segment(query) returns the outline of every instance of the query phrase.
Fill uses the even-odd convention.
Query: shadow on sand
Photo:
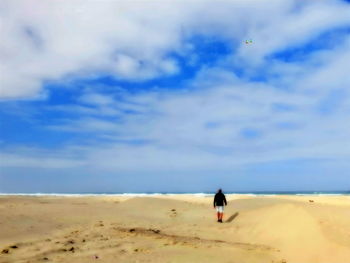
[[[225,222],[228,223],[232,222],[239,214],[237,211],[236,213],[230,216]]]

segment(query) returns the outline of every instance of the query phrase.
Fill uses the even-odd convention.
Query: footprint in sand
[[[2,254],[8,254],[9,253],[9,249],[3,249],[2,252]]]
[[[98,222],[100,223],[96,223],[95,226],[96,227],[103,227],[104,226],[103,222]]]
[[[70,244],[74,244],[76,242],[73,240],[68,240],[66,243],[66,245]]]
[[[176,217],[177,216],[177,212],[176,209],[171,209],[170,216],[171,217]]]
[[[134,249],[134,252],[137,253],[148,253],[151,251],[149,249],[145,248],[138,248]]]

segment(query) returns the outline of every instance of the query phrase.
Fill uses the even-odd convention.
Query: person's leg
[[[219,220],[217,221],[222,222],[223,211],[223,207],[220,207],[219,214]]]
[[[217,218],[219,222],[220,219],[220,212],[217,212]]]

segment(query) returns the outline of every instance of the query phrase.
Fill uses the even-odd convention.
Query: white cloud
[[[84,160],[74,157],[71,152],[68,154],[61,151],[57,152],[45,151],[41,149],[24,147],[13,147],[13,148],[3,153],[0,153],[0,167],[23,167],[30,168],[28,167],[41,168],[52,168],[50,169],[67,168],[80,167],[86,164]]]
[[[349,84],[347,73],[350,50],[349,40],[345,39],[331,50],[314,52],[306,61],[289,63],[267,59],[268,55],[292,46],[306,43],[322,32],[332,28],[350,24],[349,7],[339,1],[274,1],[168,1],[158,2],[140,1],[136,2],[124,1],[49,1],[2,1],[1,21],[0,64],[0,94],[2,98],[14,98],[31,96],[42,92],[42,83],[46,80],[64,80],[66,76],[86,76],[107,72],[118,78],[138,81],[166,74],[176,74],[180,69],[178,63],[167,56],[167,52],[178,52],[185,55],[189,52],[184,39],[194,34],[222,36],[228,43],[238,47],[238,51],[211,68],[205,66],[188,85],[187,90],[174,91],[162,90],[131,94],[125,93],[119,98],[99,93],[93,87],[85,88],[76,100],[78,105],[55,106],[50,109],[80,113],[80,119],[65,119],[45,127],[62,131],[94,134],[96,138],[109,139],[108,143],[99,142],[89,146],[73,145],[62,147],[55,157],[48,157],[42,162],[43,154],[4,152],[2,166],[7,163],[11,165],[49,167],[86,165],[96,169],[150,171],[167,170],[196,170],[214,168],[228,170],[240,165],[299,158],[319,158],[334,159],[350,158],[348,135],[349,94],[344,92],[345,102],[340,105],[337,114],[322,116],[316,108],[332,89],[346,88]],[[250,81],[249,77],[263,68],[269,77],[265,84]],[[246,139],[242,133],[245,129],[256,130],[261,136],[255,139]],[[231,72],[230,68],[237,65],[248,72],[248,76],[240,77]],[[291,111],[279,111],[277,105],[290,105]],[[253,45],[247,46],[242,42],[247,38],[253,38]],[[70,162],[69,156],[78,149],[78,157]]]
[[[48,129],[58,130],[60,131],[81,132],[83,133],[88,132],[114,132],[118,130],[119,126],[116,124],[112,122],[103,120],[98,118],[94,118],[88,117],[86,118],[80,118],[76,120],[69,120],[69,119],[61,121],[61,122],[56,124],[47,126]]]
[[[245,37],[253,39],[254,45],[248,46],[242,42],[238,54],[234,57],[240,63],[247,63],[248,66],[253,66],[261,63],[264,57],[274,52],[283,50],[287,48],[304,44],[314,39],[320,34],[337,27],[346,26],[350,25],[349,7],[337,1],[306,1],[299,6],[300,10],[293,10],[299,4],[296,2],[287,4],[284,8],[274,4],[272,8],[278,7],[279,11],[275,9],[270,18],[265,17],[270,13],[258,16],[258,18],[253,20],[257,21],[261,20],[261,24],[257,24],[248,29]]]
[[[350,110],[346,103],[341,104],[337,114],[321,115],[317,110],[318,105],[323,98],[323,93],[309,96],[301,90],[290,91],[276,88],[267,84],[248,83],[235,80],[230,84],[226,78],[222,83],[212,87],[189,92],[171,92],[161,91],[141,94],[125,94],[123,98],[126,104],[138,102],[143,108],[151,109],[140,114],[123,114],[118,117],[118,121],[87,117],[76,120],[70,120],[51,128],[82,133],[93,132],[95,138],[105,138],[108,142],[95,142],[80,149],[78,155],[91,169],[115,171],[151,171],[155,172],[171,170],[184,171],[195,171],[213,168],[226,171],[243,165],[294,159],[345,159],[350,157],[347,139],[350,129],[346,121]],[[244,138],[242,131],[246,129],[256,130],[261,136],[255,139]],[[76,146],[61,149],[62,158],[72,152],[76,152]],[[291,110],[278,110],[275,105],[289,105]],[[213,71],[220,76],[224,75],[217,70]],[[119,104],[116,99],[113,104]]]
[[[79,99],[80,102],[87,104],[100,106],[101,105],[103,106],[112,104],[115,101],[110,96],[94,93],[89,93],[81,96]]]
[[[241,43],[238,53],[233,60],[238,63],[252,67],[260,63],[264,56],[288,46],[304,43],[325,30],[350,23],[349,7],[340,1],[306,1],[302,4],[297,1],[252,1],[222,1],[218,2],[206,1],[136,1],[64,1],[54,0],[49,3],[36,0],[5,0],[0,3],[1,33],[0,38],[0,97],[6,98],[31,97],[41,92],[45,80],[60,80],[67,76],[92,76],[99,73],[108,73],[120,78],[138,81],[162,75],[175,74],[181,70],[174,59],[167,56],[169,52],[186,53],[187,48],[183,40],[195,34],[214,35],[223,37],[234,44]],[[254,38],[254,45],[248,48],[243,44],[244,38]]]
[[[301,89],[307,89],[328,90],[338,88],[347,88],[350,83],[348,75],[348,71],[350,58],[350,36],[347,36],[344,41],[335,46],[334,49],[317,53],[311,61],[314,63],[318,63],[318,67],[314,68],[313,72],[301,79],[297,86]]]

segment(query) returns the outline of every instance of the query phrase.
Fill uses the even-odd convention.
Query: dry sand
[[[110,262],[230,262],[243,263],[247,262],[272,263],[292,262],[299,263],[350,263],[350,198],[346,196],[275,196],[255,197],[232,195],[228,197],[229,204],[225,211],[224,224],[216,223],[215,212],[212,206],[212,197],[202,197],[186,195],[147,197],[36,197],[0,196],[0,263],[63,262],[71,263]]]

